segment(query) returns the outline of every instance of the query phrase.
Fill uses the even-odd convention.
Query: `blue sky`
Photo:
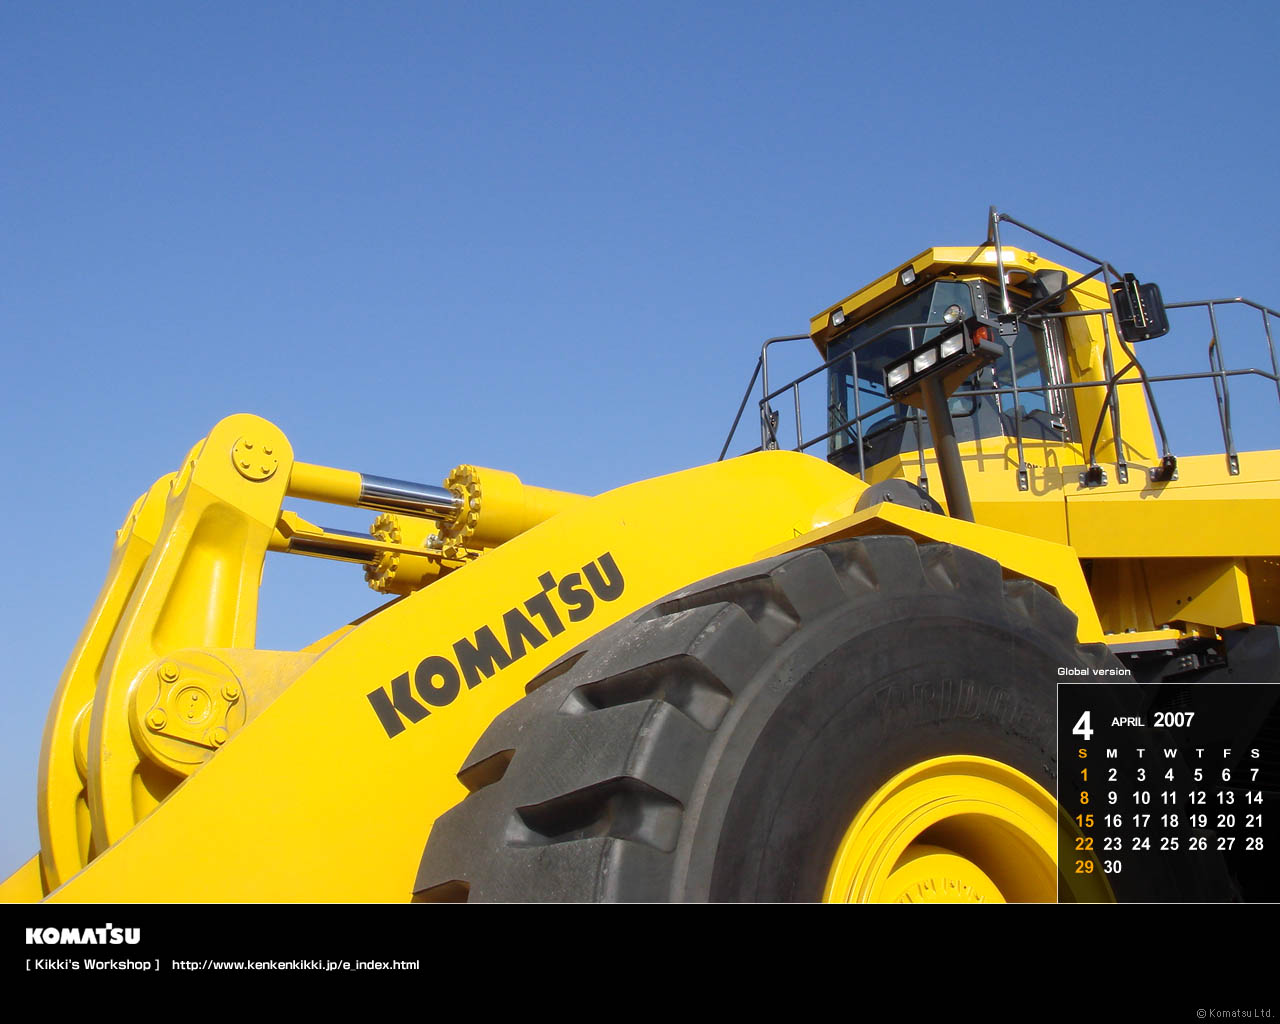
[[[592,493],[715,458],[763,337],[806,330],[807,317],[928,245],[979,242],[991,203],[1161,285],[1168,301],[1241,294],[1280,304],[1273,276],[1277,214],[1274,50],[1280,7],[1251,0],[1226,7],[1145,1],[1117,4],[303,4],[6,4],[0,15],[3,244],[0,249],[4,506],[5,712],[0,739],[0,874],[35,852],[35,778],[42,723],[57,676],[102,581],[113,533],[133,499],[226,413],[252,411],[281,424],[303,460],[436,483],[459,461],[510,469],[532,484]],[[260,646],[296,648],[377,603],[355,567],[272,555],[265,574]],[[1204,414],[1177,413],[1181,452],[1214,450],[1208,391],[1187,393]],[[1159,368],[1202,368],[1207,327],[1152,350]],[[1276,397],[1242,391],[1242,426],[1275,426]],[[369,517],[326,510],[322,523],[362,530]],[[1260,365],[1260,350],[1244,349],[1235,361]]]

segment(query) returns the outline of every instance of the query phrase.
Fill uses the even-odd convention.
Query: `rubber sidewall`
[[[838,843],[863,804],[888,780],[910,766],[938,756],[974,755],[995,759],[1018,769],[1052,793],[1055,786],[1055,684],[1062,666],[1083,666],[1078,650],[1001,607],[976,608],[971,595],[919,595],[908,601],[867,600],[838,610],[800,631],[756,676],[705,764],[699,804],[688,809],[686,870],[677,872],[675,899],[801,901],[820,900]]]

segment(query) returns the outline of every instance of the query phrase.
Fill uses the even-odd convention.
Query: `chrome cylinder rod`
[[[361,474],[361,481],[359,501],[360,506],[378,511],[403,512],[448,522],[455,519],[462,507],[462,498],[446,488],[365,474]]]
[[[375,561],[380,556],[378,551],[356,549],[351,545],[343,545],[339,538],[346,537],[353,538],[366,544],[370,541],[369,535],[336,529],[329,529],[324,532],[330,536],[321,538],[307,537],[292,537],[288,543],[288,550],[292,552],[366,564]]]
[[[379,511],[400,512],[448,523],[454,521],[462,509],[463,498],[446,488],[299,462],[294,462],[291,473],[288,494],[295,498],[363,507]]]

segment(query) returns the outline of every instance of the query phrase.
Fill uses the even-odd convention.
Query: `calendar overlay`
[[[1058,688],[1059,901],[1064,902],[1270,902],[1280,900],[1280,685],[1203,684],[1142,686],[1116,682],[1061,682]]]

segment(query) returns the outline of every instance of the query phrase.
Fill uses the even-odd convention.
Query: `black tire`
[[[1010,766],[1055,792],[1055,688],[1060,668],[1116,664],[1104,647],[1075,644],[1076,617],[1048,592],[1029,581],[1005,581],[998,563],[953,545],[918,545],[905,537],[871,537],[800,551],[721,574],[678,592],[595,637],[532,681],[529,695],[492,722],[459,773],[470,795],[435,822],[416,884],[417,900],[583,901],[818,900],[844,832],[871,795],[903,769],[934,757],[975,754]]]

